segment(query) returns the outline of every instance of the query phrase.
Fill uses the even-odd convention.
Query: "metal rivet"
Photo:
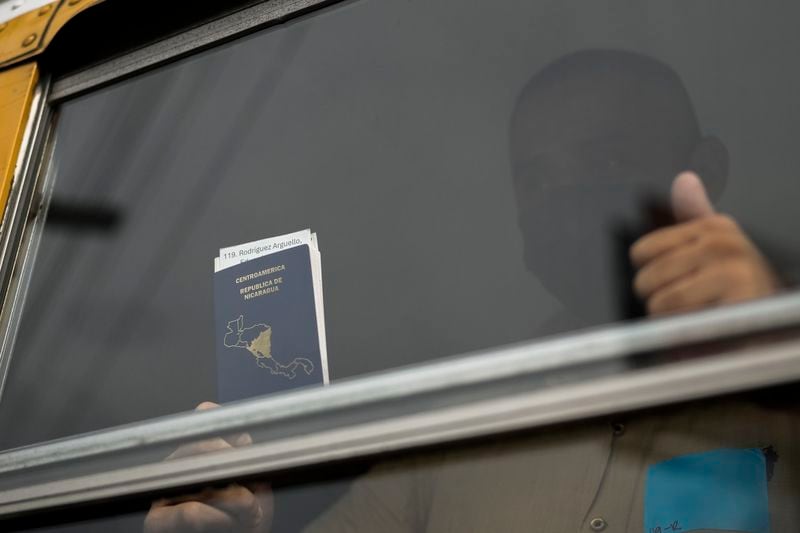
[[[41,8],[39,12],[39,16],[43,16],[49,13],[52,9],[52,4],[47,4]]]
[[[25,38],[22,44],[23,47],[27,47],[31,45],[36,41],[37,37],[35,33],[30,35]]]
[[[612,425],[611,425],[614,436],[621,436],[625,433],[626,429],[624,424],[620,423],[612,423]]]
[[[597,517],[591,520],[590,524],[590,528],[594,531],[602,531],[606,529],[607,525],[606,521],[602,518]]]

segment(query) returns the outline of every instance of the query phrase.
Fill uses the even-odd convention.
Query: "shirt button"
[[[607,525],[606,521],[602,518],[598,517],[594,518],[590,521],[590,528],[594,531],[602,531],[606,529]]]

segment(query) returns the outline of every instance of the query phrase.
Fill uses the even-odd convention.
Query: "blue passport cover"
[[[323,379],[309,247],[304,245],[265,256],[214,273],[216,341],[218,375],[218,401],[223,403],[323,383]]]
[[[671,533],[677,531],[731,531],[751,533],[770,533],[770,527],[766,458],[763,449],[723,449],[678,457],[650,466],[648,470],[645,498],[644,533]]]

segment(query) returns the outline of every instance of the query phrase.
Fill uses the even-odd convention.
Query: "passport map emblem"
[[[266,324],[258,323],[248,327],[244,327],[244,318],[241,314],[236,320],[228,321],[223,343],[226,348],[246,349],[256,360],[257,365],[261,368],[268,370],[271,374],[281,376],[291,380],[296,378],[298,367],[309,376],[314,370],[314,365],[308,358],[297,357],[287,364],[279,363],[271,353],[271,343],[272,327]]]

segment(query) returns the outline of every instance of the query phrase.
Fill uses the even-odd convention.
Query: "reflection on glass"
[[[572,328],[644,315],[640,301],[651,315],[684,312],[771,295],[781,288],[779,277],[732,218],[717,214],[707,191],[716,197],[726,184],[729,163],[727,150],[717,137],[701,135],[698,121],[685,87],[675,71],[654,58],[628,52],[609,50],[586,50],[567,55],[536,73],[522,91],[511,120],[511,148],[515,187],[527,267],[565,304],[565,320]],[[590,265],[586,269],[568,268],[564,265]]]
[[[800,480],[797,431],[787,429],[787,423],[797,423],[796,404],[763,406],[758,400],[739,399],[705,402],[691,406],[561,429],[552,429],[517,438],[499,437],[481,447],[436,453],[381,465],[354,483],[352,490],[309,527],[308,531],[400,531],[463,532],[496,531],[512,532],[615,531],[636,533],[662,531],[789,531],[800,515],[794,502]]]
[[[414,5],[361,1],[275,28],[65,104],[59,117],[55,190],[0,411],[0,448],[4,449],[180,411],[217,398],[211,261],[220,247],[311,227],[319,234],[323,262],[327,341],[332,381],[551,334],[638,317],[689,311],[766,296],[780,289],[779,274],[792,269],[793,220],[800,155],[784,142],[800,119],[793,76],[782,62],[744,61],[748,54],[779,59],[796,36],[745,42],[728,35],[773,35],[798,7],[764,13],[746,2],[719,3],[720,9],[612,1],[577,8],[569,2],[545,9],[537,3],[513,2],[489,15],[478,1],[460,2],[455,20],[451,1],[435,0],[422,18]],[[709,53],[708,35],[723,55]]]
[[[366,473],[353,477],[354,468],[345,466],[237,480],[181,494],[160,495],[147,512],[143,501],[128,506],[142,511],[113,520],[114,531],[142,531],[147,533],[291,531],[320,532],[512,532],[617,531],[626,533],[687,531],[766,532],[793,531],[800,516],[796,503],[800,489],[800,446],[796,386],[572,424],[406,454],[374,463]],[[107,518],[80,522],[85,531],[100,531],[112,522]],[[46,531],[73,531],[64,525]],[[73,516],[83,521],[84,510]]]

